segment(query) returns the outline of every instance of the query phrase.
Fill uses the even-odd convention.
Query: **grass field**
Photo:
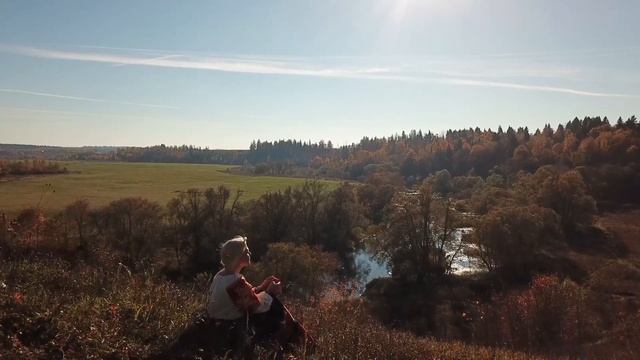
[[[303,184],[305,179],[295,178],[238,175],[225,172],[229,165],[136,163],[110,162],[72,161],[74,162],[59,162],[72,172],[68,174],[58,175],[36,176],[0,182],[0,210],[11,215],[24,208],[31,207],[39,207],[45,211],[59,210],[77,199],[86,199],[94,206],[102,206],[113,200],[126,197],[141,197],[156,201],[164,205],[180,191],[190,188],[204,188],[224,185],[234,190],[238,189],[243,191],[242,200],[256,198],[266,192]],[[330,189],[336,182],[325,181]]]

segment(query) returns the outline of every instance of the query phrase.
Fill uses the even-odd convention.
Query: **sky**
[[[365,136],[385,136],[414,129],[439,133],[448,129],[514,127],[537,128],[586,116],[628,117],[640,114],[640,39],[637,21],[640,11],[639,0],[338,0],[172,1],[0,0],[0,143],[39,144],[66,146],[101,145],[134,146],[187,144],[218,149],[247,149],[252,140],[300,139],[306,141],[330,140],[336,145],[350,144]]]

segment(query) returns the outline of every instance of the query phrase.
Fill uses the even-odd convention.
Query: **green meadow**
[[[156,201],[164,206],[178,192],[191,188],[205,188],[223,185],[233,190],[243,190],[241,200],[253,199],[268,191],[274,191],[303,184],[306,179],[296,178],[240,175],[227,172],[231,165],[145,163],[79,161],[59,162],[71,171],[67,174],[57,175],[35,176],[5,181],[0,181],[0,210],[12,215],[21,209],[29,207],[39,207],[46,212],[58,210],[78,199],[86,199],[93,206],[102,206],[114,200],[126,197],[141,197]],[[330,189],[338,183],[330,181],[324,181]]]

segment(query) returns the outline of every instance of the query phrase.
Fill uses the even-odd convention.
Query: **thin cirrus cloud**
[[[568,88],[544,86],[528,85],[524,85],[515,83],[497,82],[484,81],[461,79],[440,79],[444,83],[454,85],[489,87],[506,88],[520,90],[531,90],[563,93],[581,96],[598,97],[608,97],[631,98],[640,97],[640,95],[622,94],[610,93],[592,92],[579,90]]]
[[[93,117],[113,119],[134,120],[146,120],[150,121],[156,119],[151,117],[133,115],[123,114],[103,113],[89,112],[67,111],[36,108],[16,107],[10,107],[0,106],[0,110],[5,114],[10,116],[14,115],[33,114],[38,114],[53,115],[64,118]]]
[[[312,76],[319,77],[359,77],[387,71],[379,68],[346,70],[333,68],[313,69],[292,66],[286,63],[267,61],[202,57],[198,58],[174,54],[151,58],[146,58],[138,56],[88,52],[79,52],[55,50],[31,47],[1,45],[0,51],[15,54],[39,58],[80,61],[99,62],[112,64],[150,66],[173,68],[194,69],[231,72],[259,74]]]
[[[119,48],[92,47],[106,51],[101,52],[91,51],[72,51],[0,44],[0,52],[37,58],[106,63],[115,66],[145,66],[268,75],[279,75],[396,81],[440,84],[455,86],[501,88],[532,91],[559,93],[590,97],[627,98],[640,98],[638,94],[599,92],[556,86],[534,85],[516,82],[494,81],[502,77],[558,78],[575,76],[576,71],[570,68],[529,68],[515,64],[509,69],[486,70],[477,66],[466,67],[454,64],[447,69],[446,61],[440,61],[440,67],[426,64],[409,72],[404,68],[359,66],[353,67],[323,66],[284,59],[273,60],[259,57],[210,57],[186,53],[182,54],[159,54],[155,51],[153,57],[139,55],[146,52],[149,56],[149,51],[140,49],[136,54],[119,54],[105,52],[110,49],[114,50]],[[107,100],[62,96],[58,96],[80,100],[114,102]],[[139,104],[143,106],[167,107],[163,105]],[[131,53],[137,49],[125,49]],[[125,105],[134,103],[117,102]],[[57,96],[53,94],[47,94],[43,96]]]
[[[135,64],[127,64],[123,63],[113,64],[112,66],[116,67],[130,65],[143,65],[149,61],[167,59],[175,58],[179,58],[183,56],[181,55],[164,55],[166,56],[161,56],[154,58],[148,59],[144,59],[139,62]]]
[[[178,110],[178,107],[164,105],[132,102],[120,101],[104,99],[93,98],[73,96],[67,95],[42,92],[31,91],[27,90],[6,88],[0,88],[0,92],[5,93],[9,93],[14,94],[35,96],[56,98],[63,99],[81,101],[91,102],[106,103],[124,105],[128,105],[144,107],[155,108]]]

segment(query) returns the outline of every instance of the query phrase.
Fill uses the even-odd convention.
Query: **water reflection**
[[[477,245],[463,241],[465,236],[473,231],[473,228],[460,228],[455,230],[455,240],[449,247],[445,247],[448,256],[453,256],[458,248],[460,249],[453,260],[452,265],[452,274],[461,275],[477,273],[485,270],[484,266],[479,258],[473,254],[477,253]]]

